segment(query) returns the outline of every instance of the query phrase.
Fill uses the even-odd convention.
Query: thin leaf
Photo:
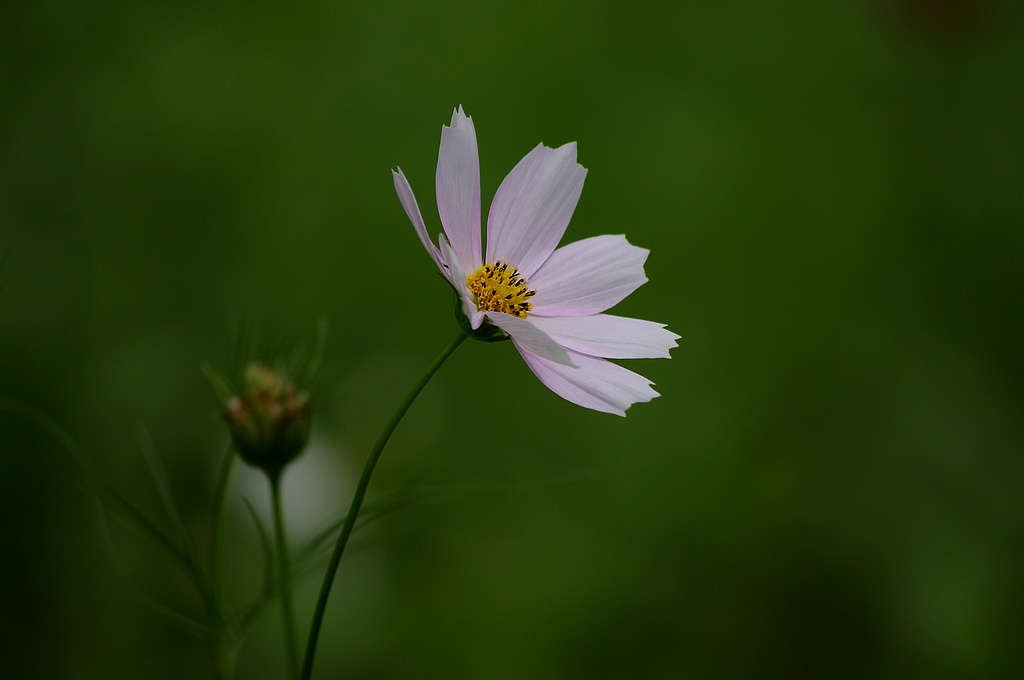
[[[312,557],[330,543],[334,534],[340,530],[346,520],[346,516],[342,516],[317,533],[299,549],[296,560],[297,562],[304,561]],[[366,503],[352,531],[357,531],[389,511],[383,502],[378,501],[373,503]]]
[[[448,482],[422,483],[386,497],[365,504],[357,520],[354,532],[387,515],[405,508],[426,503],[439,504],[454,503],[469,496],[490,493],[497,489],[521,489],[526,490],[538,488],[558,487],[590,477],[576,474],[516,484],[498,484],[490,482],[460,481]],[[345,521],[346,517],[342,516],[317,533],[302,546],[298,553],[298,560],[307,560],[313,557],[330,543]]]
[[[237,391],[228,378],[207,363],[201,365],[201,370],[209,381],[217,396],[219,404],[222,406],[228,403],[232,397],[236,395]]]
[[[188,575],[193,576],[195,572],[195,566],[186,552],[169,537],[165,532],[152,522],[135,506],[108,483],[104,476],[73,438],[54,421],[39,411],[22,403],[0,396],[0,410],[26,416],[59,443],[81,472],[88,487],[109,510],[116,513],[126,522],[135,526],[175,559]]]
[[[178,535],[179,542],[190,556],[192,561],[196,561],[196,554],[189,534],[177,506],[174,501],[169,478],[157,452],[151,436],[145,426],[140,423],[136,425],[135,432],[144,461],[157,490],[158,496],[165,512]]]
[[[249,499],[243,499],[259,535],[264,555],[264,583],[261,593],[237,616],[237,626],[244,633],[248,628],[262,609],[276,594],[276,584],[274,576],[274,553],[270,536],[255,510]]]
[[[297,376],[298,384],[306,388],[313,387],[323,363],[326,346],[329,325],[327,315],[321,315],[318,319],[317,330],[312,351],[308,359],[304,363],[304,367]]]
[[[466,484],[449,483],[411,488],[384,498],[369,502],[365,504],[357,520],[354,531],[364,527],[382,517],[395,511],[430,500],[434,502],[443,502],[454,493],[461,495],[474,491],[480,492],[490,489],[492,485]],[[346,518],[344,515],[316,534],[300,550],[300,557],[308,557],[319,551],[343,525]]]
[[[201,622],[174,610],[149,596],[136,584],[118,557],[102,506],[98,504],[95,513],[97,528],[105,552],[116,573],[120,578],[127,590],[133,594],[144,606],[165,619],[171,624],[185,632],[206,640],[216,639],[217,630],[206,623]]]
[[[274,554],[272,542],[270,536],[250,501],[247,497],[244,502],[257,529],[264,555],[264,580],[263,591],[267,592],[273,589],[275,580],[274,573]]]
[[[211,533],[210,552],[211,575],[213,596],[219,610],[222,599],[222,585],[223,577],[221,563],[221,542],[226,513],[228,491],[232,484],[236,467],[235,463],[236,457],[233,449],[229,447],[220,471],[215,492],[214,501],[215,511]]]

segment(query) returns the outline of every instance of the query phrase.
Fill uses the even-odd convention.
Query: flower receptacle
[[[473,329],[469,320],[466,316],[463,310],[461,299],[458,292],[453,288],[455,295],[454,315],[458,324],[465,334],[471,338],[484,342],[498,342],[511,339],[506,333],[496,326],[488,322],[482,323],[477,329]]]

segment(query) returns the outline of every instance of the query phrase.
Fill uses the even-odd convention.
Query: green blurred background
[[[0,394],[26,402],[61,423],[125,495],[163,522],[133,431],[144,422],[163,456],[189,526],[204,541],[215,475],[227,440],[202,363],[228,370],[239,354],[236,330],[259,328],[268,352],[312,339],[320,314],[332,325],[316,398],[312,448],[286,475],[288,517],[296,543],[342,512],[367,451],[394,405],[452,336],[451,299],[394,196],[390,168],[406,171],[432,232],[439,230],[432,184],[441,125],[461,103],[477,124],[485,208],[505,173],[535,144],[577,141],[588,180],[566,240],[617,232],[650,249],[647,284],[614,311],[666,323],[683,338],[671,361],[630,361],[664,396],[621,419],[576,408],[541,387],[509,345],[467,344],[439,373],[399,429],[373,481],[373,499],[424,487],[437,491],[361,531],[339,574],[322,639],[317,678],[1024,678],[1024,334],[1021,273],[1024,262],[1024,15],[1018,3],[980,0],[456,3],[144,4],[117,1],[7,3],[0,15]],[[2,414],[0,675],[6,678],[204,677],[207,648],[150,611],[135,590],[187,612],[200,611],[193,593],[141,535],[112,520],[113,560],[91,500],[59,443],[23,417]],[[263,559],[242,496],[267,506],[261,478],[241,474],[229,513],[230,579],[239,598],[259,585]],[[277,611],[269,608],[241,650],[237,678],[285,677]],[[297,588],[299,619],[304,632],[319,583],[318,573]],[[513,437],[498,405],[507,393],[521,399]]]

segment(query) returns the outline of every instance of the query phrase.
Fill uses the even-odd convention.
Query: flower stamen
[[[501,312],[524,319],[533,306],[529,300],[537,292],[528,288],[527,283],[518,270],[502,260],[491,264],[486,264],[465,278],[469,290],[475,295],[478,310]]]

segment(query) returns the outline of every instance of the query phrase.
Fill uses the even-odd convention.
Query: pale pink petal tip
[[[454,109],[451,121],[448,127],[455,127],[463,121],[472,119],[464,111],[463,107],[461,104]]]
[[[518,347],[523,359],[541,382],[555,393],[567,400],[580,406],[598,411],[624,416],[627,409],[633,404],[647,402],[660,395],[650,386],[654,384],[644,377],[607,360],[577,353],[570,350],[569,355],[575,366],[567,366],[556,363]]]
[[[543,316],[585,316],[602,312],[617,304],[647,281],[644,268],[650,250],[631,245],[623,235],[602,235],[571,243],[556,249],[529,281],[538,292],[533,302],[533,313]]]
[[[487,223],[486,258],[488,262],[499,261],[513,262],[523,275],[529,279],[553,252],[564,234],[581,194],[587,170],[576,162],[576,145],[572,143],[553,149],[540,144],[529,152],[509,173],[498,188],[490,207]]]
[[[589,316],[543,317],[531,314],[530,319],[536,327],[567,349],[592,356],[617,359],[670,358],[670,350],[678,346],[677,341],[680,336],[667,330],[664,324],[644,320],[604,314]]]
[[[477,141],[472,120],[463,113],[461,107],[454,111],[450,126],[442,126],[442,131],[435,177],[436,198],[439,216],[445,232],[463,270],[469,272],[482,265],[480,187],[480,177]]]
[[[393,180],[395,189],[403,208],[413,225],[420,242],[439,268],[441,267],[441,259],[439,250],[430,240],[419,208],[414,194],[408,181],[399,167],[393,171]]]

